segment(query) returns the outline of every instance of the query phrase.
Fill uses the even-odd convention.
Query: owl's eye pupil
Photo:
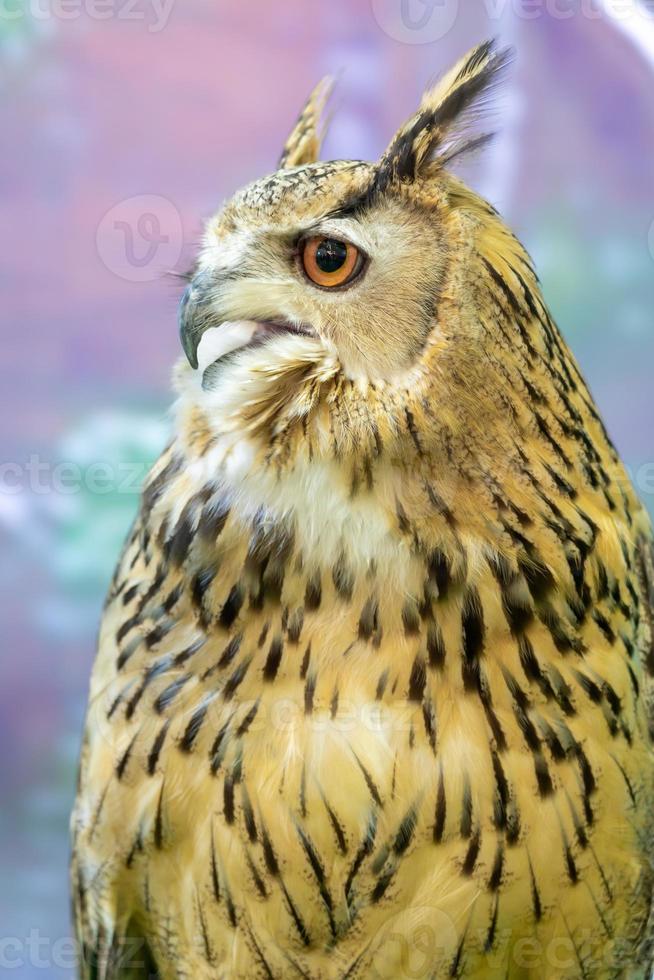
[[[324,289],[337,289],[347,285],[356,279],[364,266],[364,256],[353,243],[322,235],[315,235],[301,241],[298,256],[302,270],[310,282]]]
[[[321,241],[316,250],[315,255],[315,261],[318,268],[323,272],[328,274],[336,272],[344,265],[348,256],[347,246],[342,242],[337,239],[326,238]]]

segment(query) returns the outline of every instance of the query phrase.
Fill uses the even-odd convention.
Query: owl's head
[[[481,110],[512,53],[487,42],[472,50],[426,93],[417,112],[401,127],[378,162],[318,161],[321,116],[330,86],[323,82],[312,94],[284,148],[277,171],[239,191],[208,224],[203,247],[180,307],[181,341],[188,360],[180,383],[196,392],[210,426],[287,442],[296,430],[316,429],[313,449],[329,443],[330,452],[361,449],[374,414],[378,431],[406,432],[405,416],[410,402],[428,401],[436,418],[467,431],[480,424],[478,394],[490,385],[484,317],[494,317],[493,304],[508,306],[501,285],[523,274],[533,278],[528,258],[492,208],[450,172],[449,163],[488,140],[476,127]],[[492,419],[486,411],[483,425],[492,430]],[[470,421],[453,418],[468,409]]]

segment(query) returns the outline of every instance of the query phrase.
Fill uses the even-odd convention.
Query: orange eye
[[[358,275],[363,265],[363,256],[355,246],[350,243],[333,238],[322,236],[315,236],[305,240],[301,248],[301,259],[304,271],[309,279],[318,286],[325,288],[341,287],[349,283]]]

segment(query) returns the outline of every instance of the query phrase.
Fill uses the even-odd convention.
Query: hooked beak
[[[206,330],[220,322],[220,317],[216,315],[216,311],[211,309],[211,278],[209,272],[200,272],[193,279],[186,288],[180,302],[178,317],[179,330],[182,347],[190,364],[194,369],[198,369],[198,358],[197,353],[201,338]]]
[[[310,325],[293,323],[285,319],[247,319],[231,320],[223,302],[221,311],[220,282],[209,272],[205,271],[197,274],[186,288],[180,302],[178,317],[181,344],[191,367],[196,370],[199,366],[198,349],[204,333],[212,327],[219,327],[223,341],[221,345],[225,354],[248,346],[260,344],[272,337],[287,334],[318,339],[316,332]]]

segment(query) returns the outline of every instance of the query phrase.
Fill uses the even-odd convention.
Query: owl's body
[[[547,314],[529,258],[493,210],[446,172],[434,148],[453,119],[490,81],[501,60],[485,45],[449,74],[379,163],[315,163],[315,99],[301,120],[277,173],[235,197],[213,224],[182,313],[183,338],[193,366],[204,330],[223,323],[239,337],[266,321],[260,343],[229,343],[208,367],[179,369],[175,436],[150,478],[110,592],[93,676],[74,828],[73,888],[86,977],[235,978],[646,978],[651,970],[654,803],[651,531],[571,355]],[[306,231],[357,244],[368,265],[341,291],[313,288],[284,250]]]

